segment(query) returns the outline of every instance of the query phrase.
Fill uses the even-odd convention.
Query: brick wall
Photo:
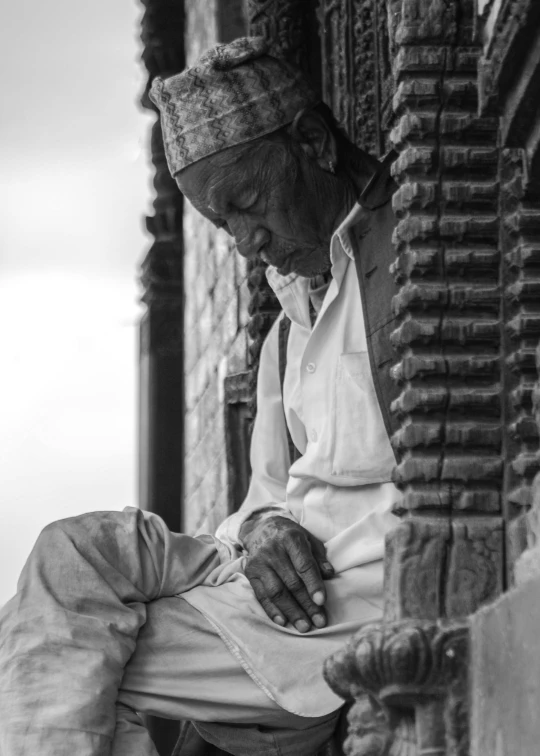
[[[245,261],[239,256],[226,233],[215,229],[186,202],[184,214],[185,270],[185,359],[186,381],[185,456],[185,495],[183,531],[191,534],[202,525],[213,530],[227,514],[227,469],[225,453],[223,382],[226,375],[244,370],[247,366],[247,336],[246,332],[248,296]],[[214,1],[186,0],[186,49],[187,65],[191,65],[205,50],[218,42],[219,8]]]

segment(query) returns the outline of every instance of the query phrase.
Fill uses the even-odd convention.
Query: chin
[[[321,260],[317,263],[307,260],[302,264],[296,265],[294,271],[300,276],[310,278],[328,273],[331,269],[331,261],[329,260]]]

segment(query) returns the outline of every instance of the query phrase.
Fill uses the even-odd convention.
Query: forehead
[[[176,175],[176,180],[180,190],[194,205],[208,207],[217,199],[223,198],[235,193],[241,185],[250,180],[256,174],[260,162],[257,156],[258,150],[258,144],[250,143],[232,147],[203,159],[189,166]]]

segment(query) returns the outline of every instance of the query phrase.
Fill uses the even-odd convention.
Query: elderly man
[[[387,167],[349,143],[299,72],[271,55],[262,39],[252,38],[217,47],[184,73],[154,83],[151,96],[160,109],[168,164],[183,194],[209,221],[233,236],[242,256],[261,255],[268,263],[268,280],[283,306],[283,315],[273,327],[262,350],[258,388],[258,411],[252,438],[252,482],[242,509],[223,523],[215,536],[170,534],[160,517],[138,511],[94,513],[52,524],[41,535],[23,571],[17,594],[2,612],[0,623],[0,752],[4,756],[104,756],[149,756],[156,753],[138,714],[194,720],[205,739],[234,754],[313,754],[331,735],[341,703],[322,680],[322,662],[362,624],[381,616],[383,542],[395,519],[390,512],[400,497],[390,478],[394,459],[389,439],[391,299],[393,282],[388,271],[394,222],[390,200],[393,187]]]

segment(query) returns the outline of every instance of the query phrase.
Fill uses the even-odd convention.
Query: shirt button
[[[309,373],[314,373],[316,369],[316,365],[314,363],[310,362],[311,363],[308,363],[306,367],[306,371]]]
[[[314,429],[310,431],[310,439],[312,442],[316,442],[318,439],[318,435],[316,431]]]

